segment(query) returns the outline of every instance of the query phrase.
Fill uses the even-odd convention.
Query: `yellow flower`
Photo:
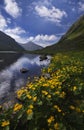
[[[58,109],[58,106],[56,105],[53,106],[55,107],[53,108]]]
[[[65,116],[65,113],[63,111],[62,115]]]
[[[81,112],[80,108],[77,107],[76,110],[77,112]]]
[[[51,95],[47,95],[48,98],[51,98]]]
[[[73,88],[73,91],[77,90],[77,87],[75,85]]]
[[[0,110],[2,108],[1,104],[0,106]]]
[[[60,89],[61,89],[61,86],[57,87]]]
[[[55,94],[58,95],[61,93],[58,91],[56,91]]]
[[[54,125],[55,130],[59,130],[59,125],[60,124],[56,123]]]
[[[10,123],[8,120],[7,121],[3,121],[1,125],[3,127],[8,126]]]
[[[13,110],[16,111],[20,110],[22,108],[22,104],[20,104],[16,103]]]
[[[36,95],[34,98],[33,96],[33,98],[34,103],[37,99]]]
[[[64,98],[66,94],[64,91],[60,94],[61,99],[62,98]]]
[[[84,110],[82,110],[82,113],[84,113]]]
[[[63,110],[59,109],[58,108],[58,112],[61,112]]]
[[[46,121],[50,124],[54,121],[54,116],[52,116]]]
[[[28,99],[31,99],[32,98],[31,95],[28,94],[26,95]]]
[[[23,88],[17,91],[17,97],[20,98],[24,92],[25,93],[27,90]]]
[[[44,82],[43,87],[48,87],[48,85],[49,84],[45,83]]]
[[[33,113],[32,109],[28,109],[27,112],[28,115],[31,115]]]
[[[62,110],[56,105],[54,105],[54,108],[57,109],[58,112],[62,112]]]
[[[75,110],[75,108],[72,104],[70,107],[70,109]]]
[[[32,90],[35,90],[37,88],[33,87]]]
[[[32,109],[34,108],[33,105],[30,105],[29,108]]]
[[[42,93],[42,94],[47,95],[48,95],[48,92],[43,90]]]

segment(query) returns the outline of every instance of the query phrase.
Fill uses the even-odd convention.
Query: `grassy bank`
[[[47,69],[43,70],[43,74],[40,78],[36,77],[34,81],[29,83],[24,87],[16,92],[19,103],[15,104],[13,108],[8,108],[10,109],[6,110],[1,107],[0,108],[0,130],[80,130],[84,130],[84,52],[80,51],[82,52],[78,52],[72,53],[74,52],[63,54],[59,53],[54,56],[53,57],[50,65]]]

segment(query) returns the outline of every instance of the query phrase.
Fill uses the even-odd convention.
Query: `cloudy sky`
[[[17,42],[22,43],[27,43],[28,41],[32,41],[38,44],[43,46],[52,45],[52,44],[57,42],[63,34],[67,31],[74,21],[76,21],[83,13],[84,15],[84,0],[0,0],[0,30],[4,32],[14,38]]]

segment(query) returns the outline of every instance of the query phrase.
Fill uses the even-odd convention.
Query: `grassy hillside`
[[[24,49],[12,38],[4,33],[0,31],[0,51],[23,51]]]
[[[81,18],[77,20],[71,27],[66,34],[62,37],[58,43],[51,46],[47,47],[40,52],[45,53],[51,53],[52,54],[57,52],[70,51],[80,50],[84,50],[84,15],[80,17]]]

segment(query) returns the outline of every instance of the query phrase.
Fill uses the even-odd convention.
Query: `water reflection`
[[[14,93],[15,91],[23,86],[25,86],[25,85],[27,81],[29,76],[32,80],[34,78],[32,77],[39,76],[40,76],[41,72],[41,70],[42,68],[47,66],[50,62],[50,56],[48,56],[48,59],[43,61],[40,61],[39,55],[33,55],[28,54],[21,56],[21,57],[17,55],[17,58],[15,54],[13,58],[12,55],[11,58],[9,58],[10,61],[2,63],[0,63],[1,64],[3,64],[3,66],[0,71],[0,103],[2,103],[6,101],[8,101],[14,98]],[[22,72],[19,70],[23,68],[25,68],[29,70],[28,72],[23,74],[24,73],[20,73]],[[7,60],[7,56],[6,59],[4,57],[1,57],[5,59],[2,60],[6,61]],[[10,54],[10,56],[11,55],[13,54]],[[7,55],[9,56],[9,54]]]

